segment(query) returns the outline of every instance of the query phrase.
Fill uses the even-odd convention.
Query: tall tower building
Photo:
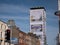
[[[7,24],[9,25],[7,26],[16,26],[14,20],[8,20]]]
[[[55,15],[59,17],[59,30],[57,38],[57,45],[60,45],[60,0],[56,0],[58,1],[58,9],[55,13]]]
[[[58,0],[58,10],[60,10],[60,0]]]
[[[46,31],[45,32],[46,28],[46,15],[45,8],[43,7],[36,7],[34,8],[30,8],[30,32],[37,35],[38,37],[39,35],[41,45],[45,45],[46,41],[45,38],[46,40],[46,33],[45,35]]]
[[[60,45],[60,12],[59,13],[59,40],[58,38],[59,42],[59,45]],[[60,0],[58,0],[58,11],[60,11],[60,5]]]

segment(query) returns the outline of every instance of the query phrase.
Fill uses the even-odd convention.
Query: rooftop
[[[40,9],[44,9],[45,11],[45,8],[43,7],[34,7],[29,9],[32,9],[30,10]]]

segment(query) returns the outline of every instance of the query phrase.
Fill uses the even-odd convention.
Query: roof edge
[[[41,9],[47,10],[43,7],[32,7],[34,8],[30,8],[30,10]]]

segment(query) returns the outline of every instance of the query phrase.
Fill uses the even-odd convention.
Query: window
[[[41,27],[40,31],[42,31],[42,24]]]
[[[6,30],[6,26],[5,24],[5,28]]]
[[[39,21],[42,21],[42,15],[39,19]]]
[[[0,33],[0,39],[1,37],[1,31]]]
[[[39,30],[42,31],[42,28]]]
[[[23,34],[21,33],[19,33],[19,37],[23,37]]]
[[[4,24],[1,24],[1,30],[3,25]]]
[[[42,35],[38,35],[39,38],[42,39]]]
[[[33,21],[35,21],[35,19],[30,20]]]

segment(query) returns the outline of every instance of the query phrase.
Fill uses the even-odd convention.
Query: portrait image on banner
[[[41,10],[31,10],[30,17],[30,21],[33,22],[38,22],[42,21],[42,17],[44,16],[42,16],[43,12],[42,14]]]

